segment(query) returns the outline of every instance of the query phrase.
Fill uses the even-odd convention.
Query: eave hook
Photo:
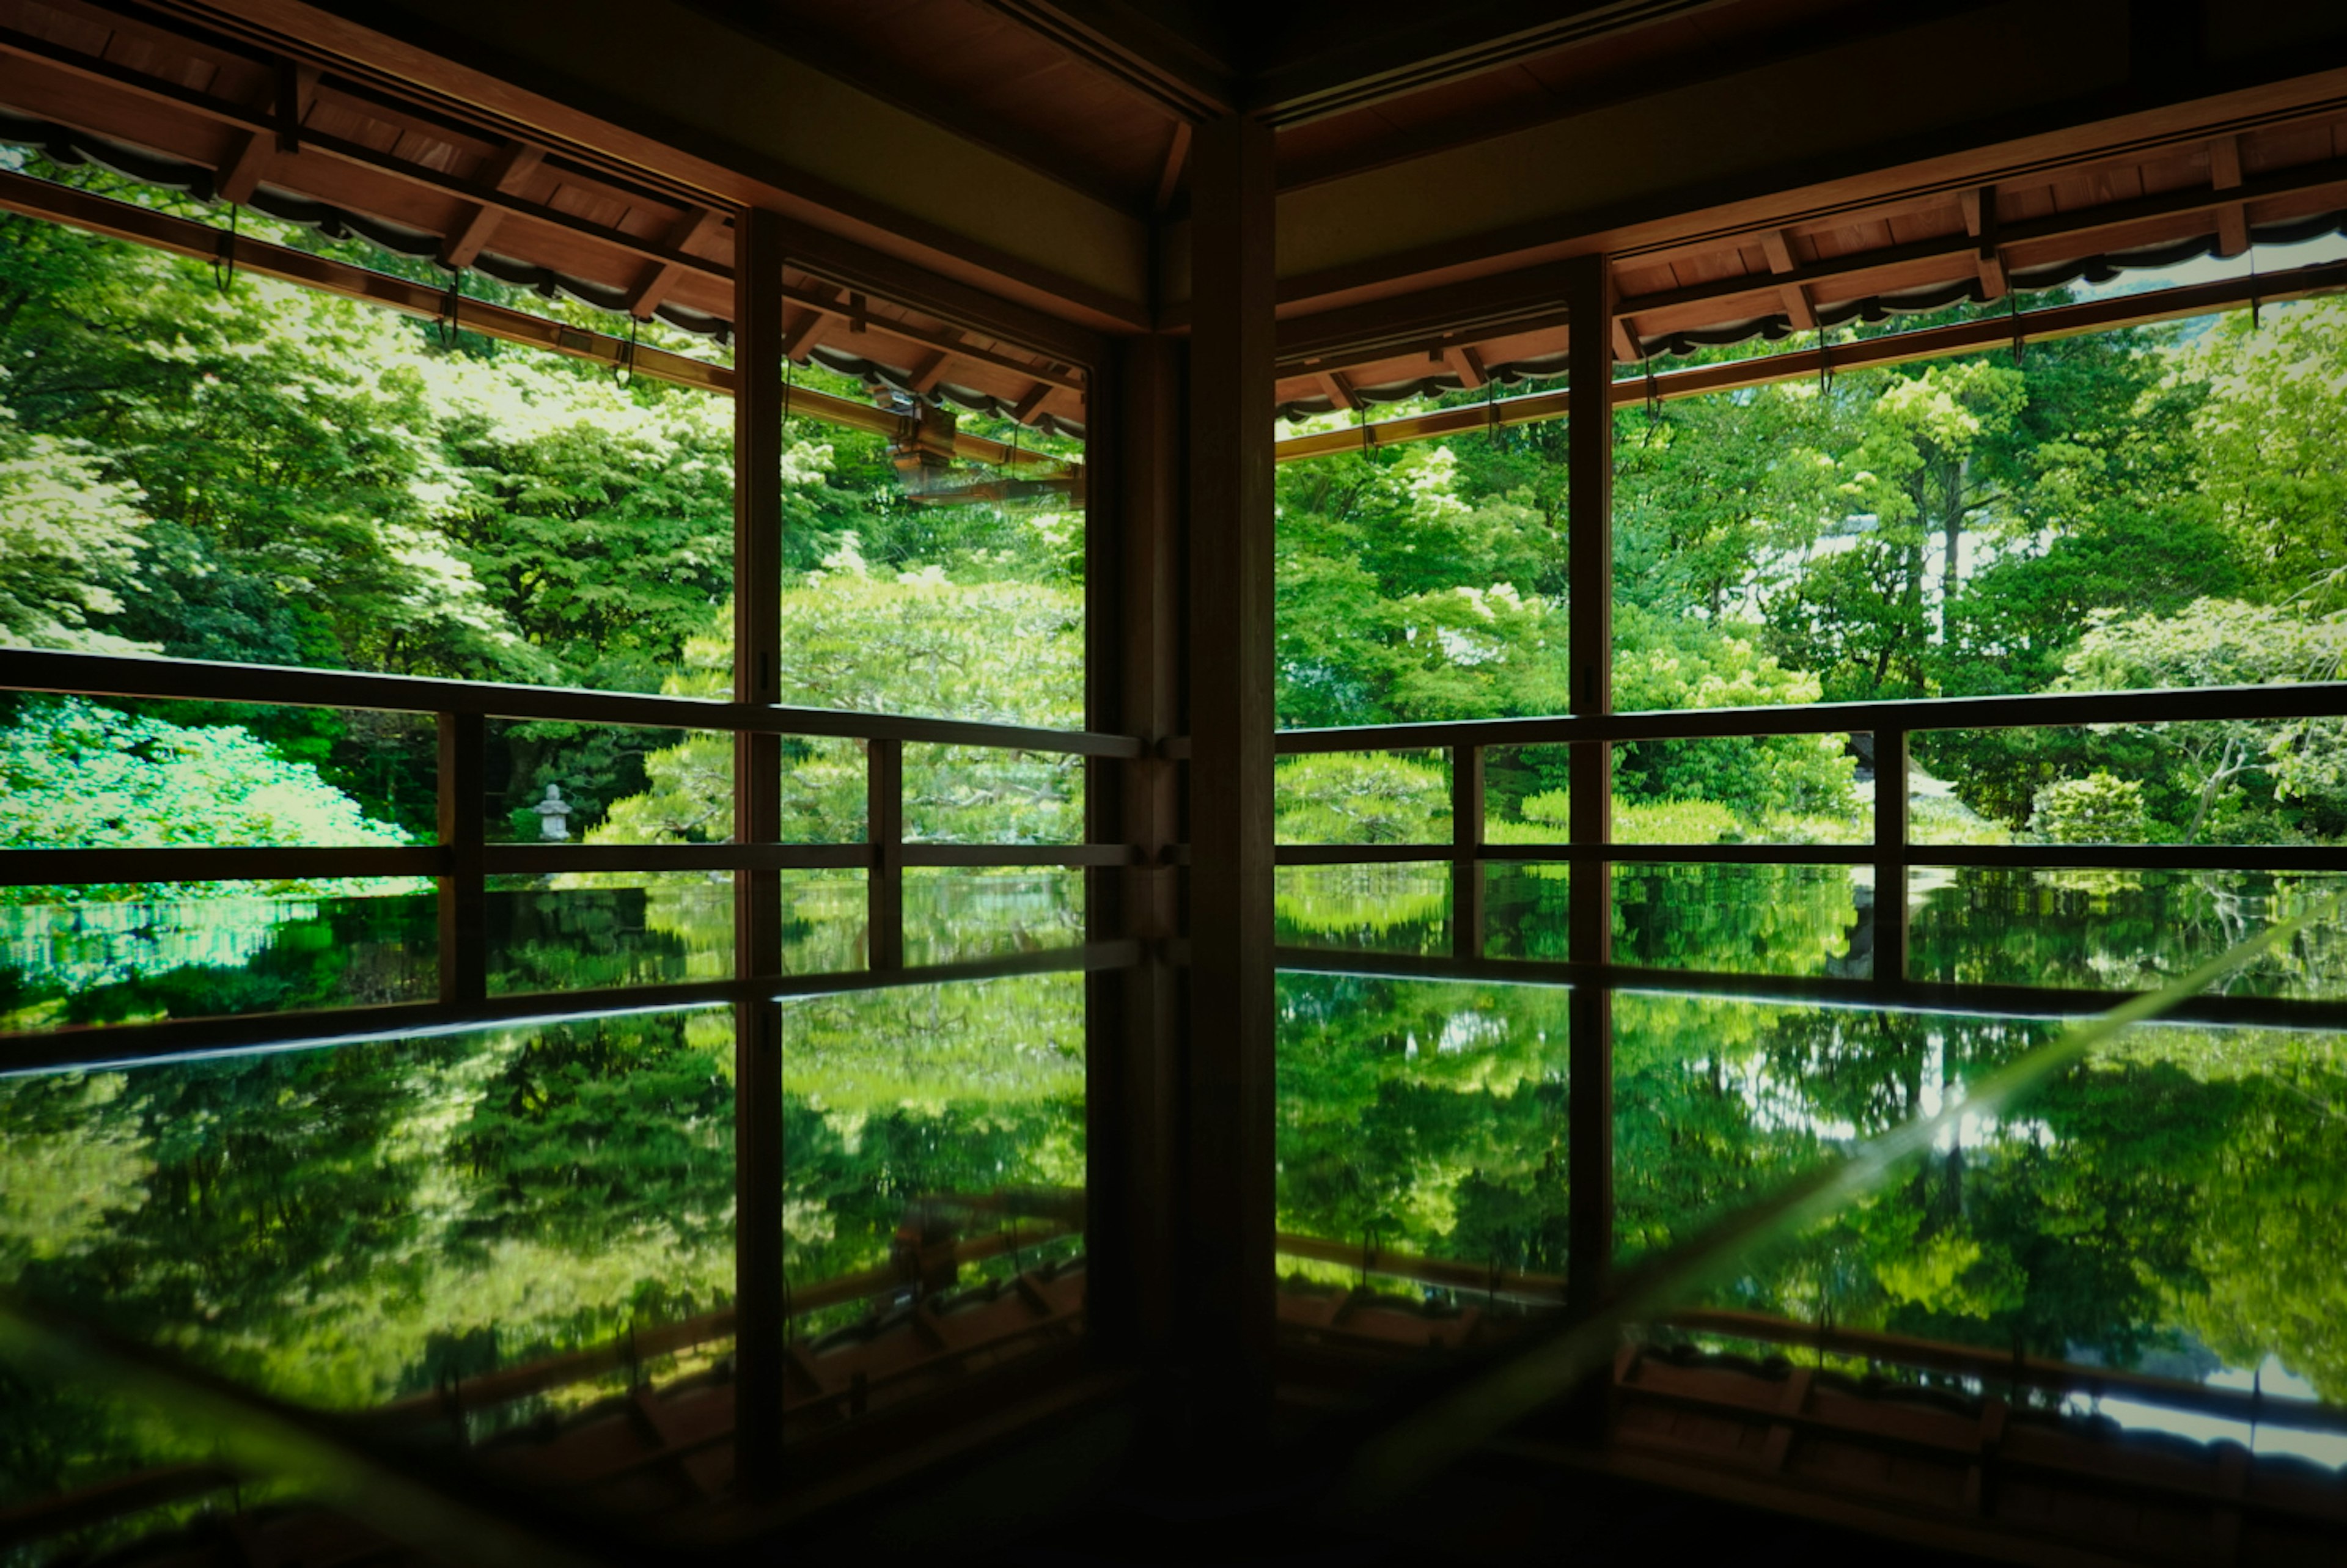
[[[641,319],[630,315],[630,333],[614,367],[614,384],[624,390],[631,384]]]
[[[217,254],[213,262],[213,272],[216,287],[223,298],[231,296],[238,262],[238,231],[240,210],[236,204],[229,203],[229,225],[221,235]]]
[[[440,313],[436,323],[439,343],[444,351],[453,351],[458,339],[460,329],[459,318],[462,295],[461,292],[462,270],[452,271]]]

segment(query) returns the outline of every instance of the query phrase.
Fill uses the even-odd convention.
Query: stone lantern
[[[540,834],[543,840],[556,841],[568,839],[567,819],[574,808],[562,799],[558,784],[550,783],[546,786],[545,797],[534,806],[540,817]]]

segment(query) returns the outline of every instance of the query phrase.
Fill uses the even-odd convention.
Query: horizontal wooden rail
[[[17,1547],[240,1485],[244,1479],[238,1471],[201,1462],[154,1468],[128,1474],[59,1495],[40,1498],[0,1511],[0,1541]]]
[[[1275,1240],[1279,1255],[1347,1266],[1367,1274],[1402,1278],[1512,1302],[1557,1307],[1564,1305],[1566,1281],[1563,1276],[1532,1273],[1476,1265],[1468,1261],[1430,1258],[1378,1247],[1372,1240],[1358,1245],[1281,1232]]]
[[[12,848],[0,851],[0,886],[57,886],[251,880],[271,882],[357,877],[402,876],[431,877],[442,873],[448,853],[436,844],[396,846],[284,846],[247,848],[179,845],[96,848]]]
[[[1279,845],[1274,853],[1280,866],[1308,866],[1448,863],[1461,859],[1488,863],[1559,863],[1603,861],[1618,864],[1871,865],[1881,852],[1871,841],[1840,844],[1716,843],[1703,844],[1482,844],[1461,849],[1448,844]],[[1909,843],[1902,853],[1910,866],[2162,870],[2256,870],[2310,873],[2347,872],[2347,845],[1935,845]]]
[[[298,881],[392,876],[430,877],[445,874],[451,857],[446,845],[419,845],[400,846],[267,846],[248,848],[175,845],[128,847],[0,850],[0,886],[77,886],[220,881]],[[692,845],[491,844],[480,849],[484,875],[491,876],[592,873],[612,875],[787,869],[864,869],[873,865],[875,847],[866,843],[747,845],[730,843]],[[988,868],[1123,866],[1138,863],[1138,850],[1124,845],[1025,845],[910,844],[903,851],[907,866]]]
[[[2000,1020],[2050,1021],[2099,1016],[2139,993],[2127,990],[1826,976],[1792,976],[1505,958],[1475,958],[1283,945],[1274,951],[1281,970],[1417,981],[1451,981],[1549,986],[1595,986],[1629,994],[1716,997],[1722,1000]],[[2347,1030],[2347,999],[2210,994],[2181,1004],[2154,1026],[2178,1025],[2323,1032]]]
[[[462,1003],[417,1002],[74,1028],[47,1031],[0,1034],[0,1076],[63,1071],[97,1071],[260,1050],[286,1050],[443,1036],[480,1030],[875,989],[961,983],[1029,974],[1095,972],[1133,967],[1143,956],[1139,941],[1124,938],[891,970],[840,970],[758,979],[635,986],[561,992],[506,994]]]
[[[1658,1323],[1683,1331],[1755,1340],[1980,1378],[1985,1384],[2020,1385],[2097,1398],[2111,1396],[2251,1423],[2308,1430],[2347,1431],[2347,1408],[2127,1371],[1833,1325],[1805,1324],[1766,1314],[1731,1309],[1686,1308],[1665,1315]]]
[[[2078,726],[2347,716],[2347,682],[2309,682],[2141,691],[2024,693],[2013,695],[1683,710],[1443,722],[1280,731],[1275,743],[1280,756],[1339,752],[1563,744],[1580,743],[1863,733],[1887,729],[1916,733],[1968,729]],[[1165,755],[1187,755],[1186,740],[1161,747]]]
[[[682,697],[199,661],[0,648],[0,690],[131,699],[179,700],[428,713],[478,714],[501,718],[947,744],[1108,758],[1143,756],[1143,744],[1133,737],[992,723],[821,709],[744,704]]]
[[[1609,401],[1617,408],[1818,377],[1822,371],[1853,372],[2195,316],[2259,303],[2276,303],[2347,290],[2347,262],[2325,262],[2247,278],[2213,282],[1861,338],[1821,347],[1763,354],[1735,361],[1614,380]],[[1567,412],[1568,393],[1555,391],[1464,405],[1283,439],[1275,444],[1276,461],[1293,462],[1562,418]],[[1785,274],[1758,279],[1754,289],[1769,293],[1794,280]],[[1977,242],[1965,239],[1960,248],[1969,251]]]
[[[1694,1307],[1673,1310],[1657,1318],[1654,1326],[1855,1357],[1906,1368],[1973,1377],[1990,1384],[2020,1385],[2093,1397],[2114,1396],[2254,1423],[2311,1430],[2347,1431],[2347,1408],[2133,1372],[1866,1329],[1808,1323],[1752,1311]],[[1519,1272],[1458,1260],[1418,1256],[1376,1246],[1281,1233],[1276,1239],[1278,1253],[1481,1296],[1534,1305],[1562,1306],[1566,1281],[1563,1275]]]
[[[736,1314],[731,1307],[639,1330],[622,1337],[461,1381],[446,1390],[414,1395],[364,1413],[362,1419],[391,1425],[411,1425],[487,1409],[733,1336]],[[918,1286],[900,1268],[886,1266],[825,1279],[789,1292],[785,1318]],[[1057,1225],[991,1233],[957,1241],[948,1249],[956,1266],[981,1261],[1061,1240],[1075,1233]]]

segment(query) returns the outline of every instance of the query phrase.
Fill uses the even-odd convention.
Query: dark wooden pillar
[[[1871,976],[1878,980],[1898,982],[1907,978],[1909,940],[1910,735],[1905,730],[1878,730],[1874,736],[1874,876]]]
[[[781,546],[783,219],[753,210],[740,215],[735,233],[735,528],[734,700],[741,704],[772,705],[779,701],[779,610]],[[735,1006],[736,1163],[737,1475],[744,1496],[772,1491],[779,1471],[784,1350],[784,1162],[779,1011],[770,1000],[744,999]],[[733,748],[734,838],[744,844],[776,842],[780,835],[780,749],[776,735],[739,733]],[[761,870],[734,872],[735,972],[741,978],[777,975],[781,967],[779,874]]]
[[[486,895],[483,850],[484,839],[486,723],[481,714],[442,712],[437,717],[437,835],[446,862],[437,882],[438,948],[436,956],[439,999],[445,1003],[478,1001],[486,995]]]
[[[1194,144],[1192,340],[1188,398],[1188,715],[1190,734],[1191,971],[1179,1323],[1207,1422],[1232,1440],[1259,1430],[1269,1414],[1275,1326],[1273,851],[1274,636],[1274,213],[1271,132],[1262,123],[1239,116],[1201,126]]]
[[[1486,808],[1484,747],[1466,744],[1451,749],[1452,882],[1451,918],[1453,956],[1471,961],[1482,958],[1485,867],[1477,856],[1484,841]]]
[[[1137,864],[1088,873],[1086,924],[1094,940],[1131,936],[1143,944],[1139,966],[1088,977],[1088,1328],[1102,1357],[1124,1363],[1162,1364],[1174,1339],[1180,1109],[1177,977],[1167,948],[1178,927],[1177,876],[1167,850],[1179,841],[1179,764],[1153,753],[1136,761],[1090,764],[1086,794],[1089,838],[1135,845]],[[1087,466],[1092,477],[1087,536],[1089,728],[1133,734],[1151,746],[1181,731],[1180,695],[1184,375],[1186,343],[1152,335],[1118,343],[1092,382]]]
[[[1568,416],[1569,629],[1573,711],[1577,715],[1602,715],[1612,712],[1612,294],[1606,257],[1573,258],[1565,267],[1570,315]],[[1613,1246],[1612,1008],[1610,991],[1602,984],[1578,984],[1571,1009],[1569,1169],[1569,1296],[1581,1306],[1601,1299],[1607,1286]],[[1611,961],[1612,865],[1596,855],[1573,860],[1570,893],[1570,951],[1576,963],[1603,964]],[[1570,838],[1576,846],[1603,846],[1611,837],[1612,757],[1608,743],[1576,743],[1570,752]]]
[[[867,800],[867,835],[872,857],[868,870],[866,951],[868,967],[876,970],[902,968],[904,962],[904,854],[903,742],[891,739],[873,739],[866,743]]]

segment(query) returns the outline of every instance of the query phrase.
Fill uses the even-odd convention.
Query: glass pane
[[[859,322],[825,314],[801,323],[812,333],[792,369],[793,384],[866,405],[879,401],[903,422],[897,437],[808,420],[794,421],[784,471],[794,510],[784,538],[780,682],[784,704],[1078,729],[1082,726],[1085,601],[1081,377],[1021,346],[963,337],[907,308],[873,298]],[[940,340],[1034,365],[1030,373],[974,356],[951,356],[945,382],[914,394],[920,367],[938,358]]]
[[[641,375],[620,386],[607,369],[251,274],[223,290],[206,263],[26,219],[15,275],[30,282],[0,336],[11,374],[0,421],[10,488],[35,509],[35,528],[75,539],[0,631],[7,641],[263,664],[311,666],[648,692],[695,677],[685,646],[720,623],[732,589],[732,409],[728,398]],[[313,234],[247,214],[248,231],[317,250]],[[367,739],[357,733],[330,737],[336,764],[362,768]],[[469,297],[528,298],[475,272],[464,281]],[[369,266],[384,255],[353,245]]]
[[[1614,748],[1612,829],[1615,841],[1626,844],[1778,843],[1865,844],[1873,838],[1870,738],[1836,734],[1631,743]]]
[[[1309,947],[1410,953],[1448,953],[1450,949],[1451,871],[1448,862],[1378,865],[1276,867],[1276,937],[1280,943]]]
[[[1389,752],[1308,753],[1277,758],[1275,777],[1276,834],[1279,844],[1448,844],[1452,838],[1450,753],[1435,749]]]
[[[1614,866],[1614,957],[1619,963],[1715,971],[1866,978],[1871,968],[1871,868],[1837,866],[1624,863]]]
[[[240,896],[224,884],[220,896],[139,898],[78,897],[49,902],[0,902],[0,1029],[29,1030],[432,999],[437,993],[437,912],[434,894],[385,891],[418,878],[318,881],[311,893],[272,897]]]
[[[723,842],[732,833],[733,738],[728,733],[539,722],[491,721],[486,725],[484,829],[487,842],[529,844],[567,841],[614,845]]]
[[[0,849],[194,846],[387,846],[432,841],[436,832],[436,731],[431,716],[222,703],[125,702],[10,694],[0,708]],[[241,892],[270,892],[268,885],[242,884]]]
[[[727,979],[733,974],[733,915],[732,880],[729,873],[581,873],[548,878],[498,878],[487,896],[487,985],[491,993],[548,991]]]
[[[2334,841],[2347,817],[2347,780],[2337,760],[2347,752],[2347,720],[2210,722],[1939,732],[1916,734],[1916,843],[1984,843],[2247,845]],[[2237,636],[2285,635],[2251,619],[2206,633]]]
[[[1074,844],[1084,839],[1084,769],[1081,758],[1068,754],[1007,751],[999,748],[910,744],[904,749],[904,823],[907,841],[999,844]]]
[[[1570,960],[1570,890],[1573,867],[1563,863],[1492,863],[1483,865],[1484,901],[1483,951],[1486,957],[1558,961]]]
[[[1292,729],[1563,712],[1569,704],[1565,424],[1555,421],[1281,464],[1278,469],[1277,717]],[[1480,393],[1433,398],[1432,404],[1481,404]],[[1379,418],[1411,412],[1409,403],[1379,406]],[[1330,414],[1305,422],[1336,425],[1349,416]]]
[[[1911,871],[1910,973],[1915,979],[2119,989],[2157,989],[2281,919],[2325,910],[2347,884],[2347,875],[2217,871],[2145,871],[1923,866]],[[2316,997],[2347,996],[2347,922],[2333,912],[2282,946],[2264,954],[2218,984],[2230,994]]]
[[[934,964],[1076,945],[1084,939],[1085,873],[1076,868],[975,869],[917,867],[907,870],[904,880],[905,957],[907,965]]]

